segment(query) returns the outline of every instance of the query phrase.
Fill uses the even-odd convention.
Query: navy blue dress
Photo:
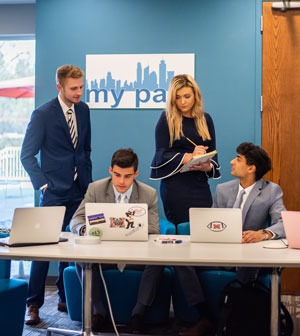
[[[205,116],[211,138],[211,140],[203,141],[202,137],[198,134],[195,123],[193,118],[183,117],[183,133],[186,136],[174,141],[173,146],[169,148],[169,131],[165,111],[161,115],[155,130],[156,152],[151,165],[151,174],[150,178],[156,180],[161,180],[160,189],[160,194],[167,219],[176,225],[183,222],[189,221],[189,208],[194,207],[212,207],[212,197],[208,181],[208,177],[216,178],[220,177],[220,168],[218,162],[217,155],[211,160],[213,167],[212,171],[208,172],[198,171],[191,171],[180,174],[180,168],[183,166],[181,162],[185,153],[192,153],[195,147],[184,137],[187,137],[198,145],[209,146],[208,151],[212,151],[216,149],[215,133],[213,121],[209,114],[205,113]]]

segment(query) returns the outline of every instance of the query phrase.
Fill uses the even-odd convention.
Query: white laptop
[[[148,205],[141,203],[85,203],[86,217],[86,223],[87,235],[100,235],[102,240],[114,240],[137,241],[148,241]]]
[[[242,243],[242,211],[238,208],[190,208],[190,238],[191,242],[227,243]]]
[[[28,246],[51,244],[57,243],[60,241],[64,241],[67,239],[60,239],[60,237],[65,211],[65,206],[52,206],[48,207],[39,207],[17,208],[14,211],[13,220],[9,237],[3,238],[0,239],[0,246],[7,246],[11,247]]]

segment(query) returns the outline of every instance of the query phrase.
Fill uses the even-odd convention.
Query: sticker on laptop
[[[129,207],[128,212],[133,212],[135,217],[140,217],[145,215],[146,213],[146,212],[145,208],[139,206],[135,206],[130,208]]]
[[[92,236],[96,236],[101,237],[103,233],[103,231],[98,227],[92,227],[91,229],[90,227],[90,231],[89,229],[88,235]]]
[[[210,222],[207,226],[210,231],[215,232],[220,232],[226,229],[227,225],[224,223],[220,221],[212,221],[214,222]]]
[[[108,226],[111,228],[125,228],[125,218],[123,217],[110,217],[109,220],[110,225]]]
[[[87,216],[88,221],[91,226],[94,225],[98,224],[102,224],[106,223],[106,221],[104,213],[98,213],[100,214],[96,214]]]

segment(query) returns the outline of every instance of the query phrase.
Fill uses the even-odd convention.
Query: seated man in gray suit
[[[249,142],[243,142],[236,148],[237,156],[230,162],[232,167],[231,174],[238,179],[217,185],[214,200],[213,207],[224,208],[240,207],[242,211],[243,232],[242,239],[242,243],[253,243],[273,239],[284,238],[285,234],[281,215],[281,211],[286,210],[282,200],[283,194],[280,186],[270,181],[261,179],[271,168],[271,161],[267,153],[261,148]],[[240,268],[238,271],[238,277],[241,281],[246,282],[257,277],[259,269],[251,268]],[[239,205],[236,204],[238,200]]]
[[[134,179],[138,176],[138,158],[131,148],[128,149],[119,149],[113,154],[109,171],[111,177],[99,180],[89,184],[87,191],[83,200],[74,215],[70,223],[71,231],[80,235],[84,235],[86,230],[85,221],[85,203],[119,203],[120,199],[125,197],[125,202],[130,203],[144,203],[148,204],[148,222],[149,226],[148,231],[151,234],[160,234],[158,211],[158,197],[155,189]],[[163,270],[163,266],[140,266],[140,269],[144,270],[139,289],[138,297],[136,305],[133,310],[131,320],[132,333],[141,333],[143,326],[143,318],[146,308],[151,305],[155,297],[156,289],[161,277]],[[100,293],[100,286],[101,280],[98,264],[94,264],[92,274],[92,295],[93,309],[92,328],[94,332],[102,331],[107,316]],[[102,265],[102,269],[112,268],[116,268],[118,265]],[[80,265],[76,265],[78,271],[81,275],[81,270]]]
[[[271,168],[271,161],[266,152],[258,146],[248,142],[244,142],[237,147],[237,156],[231,162],[232,169],[230,173],[238,179],[217,185],[214,200],[213,207],[220,208],[225,208],[242,207],[243,230],[242,243],[252,243],[272,239],[283,238],[285,235],[281,215],[281,211],[285,210],[282,198],[283,194],[281,189],[277,184],[262,179],[263,175],[267,173]],[[208,332],[212,332],[212,323],[209,323],[211,318],[208,307],[204,299],[206,294],[203,293],[201,284],[197,275],[195,267],[176,267],[175,269],[188,302],[198,302],[195,306],[199,311],[202,318],[189,328],[183,329],[180,333],[181,336],[194,336],[204,335]],[[246,283],[257,278],[260,270],[256,268],[241,267],[232,269],[237,271],[237,278],[242,282]],[[240,192],[246,191],[243,196],[239,198]]]

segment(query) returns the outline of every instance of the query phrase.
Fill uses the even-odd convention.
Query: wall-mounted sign
[[[86,76],[85,99],[90,108],[104,109],[117,108],[164,108],[165,106],[169,84],[174,75],[186,73],[194,77],[195,54],[116,54],[108,55],[86,55]]]

